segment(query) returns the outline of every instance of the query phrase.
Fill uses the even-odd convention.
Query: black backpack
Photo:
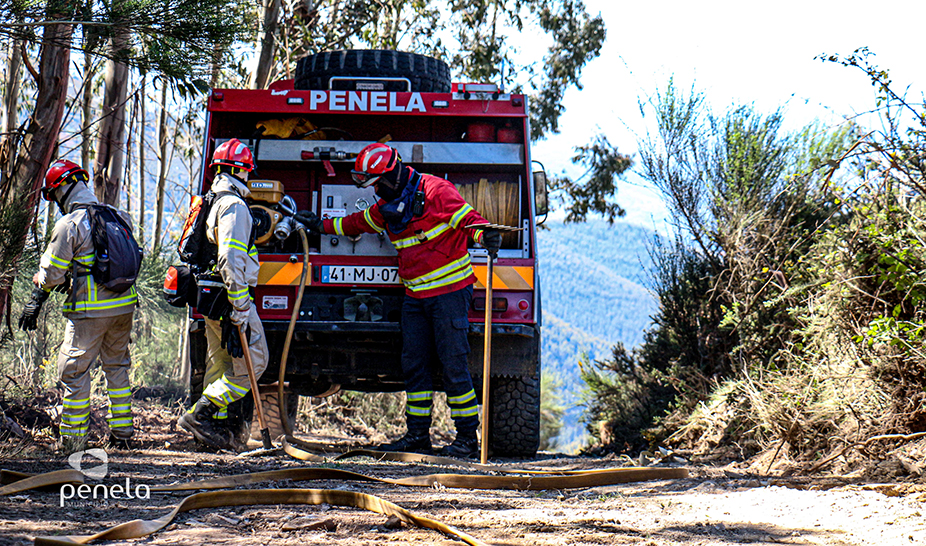
[[[89,268],[89,272],[97,283],[105,286],[108,290],[119,293],[129,290],[135,283],[140,270],[143,253],[133,236],[130,227],[114,208],[103,204],[88,204],[80,208],[86,208],[90,219],[91,233],[95,257],[93,265]]]
[[[217,258],[217,247],[209,242],[206,236],[207,218],[213,205],[218,198],[225,195],[232,195],[241,199],[237,193],[226,191],[216,192],[210,191],[203,195],[193,197],[187,219],[184,224],[178,246],[178,253],[181,261],[191,266],[195,273],[207,270],[214,264]]]

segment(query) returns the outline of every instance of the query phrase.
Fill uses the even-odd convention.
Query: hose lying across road
[[[317,467],[284,469],[228,476],[185,483],[150,487],[151,493],[202,490],[219,490],[193,494],[183,499],[170,513],[153,520],[136,520],[121,524],[93,535],[50,537],[37,537],[34,544],[44,546],[70,544],[85,544],[98,540],[119,540],[144,537],[168,526],[178,514],[196,509],[235,506],[289,504],[349,506],[396,517],[405,523],[439,531],[473,546],[481,546],[485,543],[451,526],[413,513],[395,504],[372,495],[340,490],[318,489],[231,489],[241,486],[273,481],[341,480],[375,482],[399,486],[420,487],[442,486],[449,488],[528,490],[566,489],[610,485],[658,479],[678,479],[688,477],[688,469],[647,467],[569,471],[530,470],[472,463],[452,459],[422,455],[358,450],[345,453],[332,460],[363,456],[392,461],[449,463],[481,470],[490,470],[512,476],[451,474],[433,474],[394,479],[375,477],[339,469]],[[75,485],[84,483],[84,475],[76,470],[61,470],[33,476],[4,470],[0,475],[0,496],[70,484]]]
[[[650,467],[584,470],[580,471],[534,470],[467,462],[449,458],[415,454],[355,450],[329,457],[330,446],[305,441],[295,437],[292,425],[289,421],[284,394],[286,363],[309,268],[308,242],[304,229],[299,229],[304,253],[304,263],[298,292],[284,345],[278,380],[278,397],[283,428],[283,451],[295,459],[323,463],[364,456],[383,461],[452,465],[495,475],[440,473],[394,479],[370,476],[344,470],[320,467],[292,468],[228,476],[185,483],[150,487],[150,492],[167,492],[215,490],[193,494],[183,499],[171,512],[153,520],[136,520],[124,523],[92,535],[35,538],[34,544],[42,546],[84,544],[99,540],[120,540],[144,537],[167,527],[177,515],[194,509],[257,505],[311,505],[326,504],[359,508],[394,517],[408,524],[439,531],[473,546],[489,546],[471,535],[440,522],[413,513],[395,504],[372,495],[350,491],[322,489],[235,489],[242,486],[274,481],[340,480],[374,482],[400,486],[463,488],[489,490],[538,490],[582,488],[660,479],[688,478],[688,469]],[[62,470],[36,475],[2,470],[0,474],[0,496],[35,490],[57,489],[66,484],[84,484],[84,475],[76,470]],[[259,396],[255,396],[255,403],[260,404]]]

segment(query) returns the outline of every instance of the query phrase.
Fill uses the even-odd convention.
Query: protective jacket
[[[473,284],[476,280],[467,249],[467,238],[471,237],[478,243],[482,243],[483,231],[476,229],[463,229],[466,225],[488,222],[464,200],[451,182],[433,175],[422,174],[418,189],[424,192],[425,200],[423,214],[412,218],[402,231],[396,233],[387,229],[387,222],[379,208],[389,204],[381,199],[373,206],[345,217],[324,220],[324,231],[328,233],[350,236],[366,233],[380,233],[386,231],[398,254],[398,274],[406,288],[406,294],[414,298],[425,298],[449,293]],[[418,174],[412,170],[410,178],[414,178]]]
[[[249,288],[257,284],[259,269],[258,253],[251,237],[252,219],[249,208],[243,200],[250,192],[246,185],[229,175],[220,172],[216,177],[212,185],[213,192],[233,192],[238,195],[222,195],[216,199],[207,218],[207,240],[218,247],[215,270],[222,278],[228,292],[228,300],[245,319],[250,330],[249,351],[255,376],[260,377],[266,368],[269,352],[261,321],[256,308],[252,305]],[[226,351],[221,349],[221,322],[207,318],[205,322],[208,351],[206,376],[214,378],[204,389],[203,395],[220,408],[216,418],[226,418],[229,404],[244,397],[251,388],[244,358],[232,358]]]
[[[210,243],[218,246],[217,262],[215,269],[222,278],[227,289],[230,303],[240,312],[248,311],[252,305],[248,288],[257,285],[259,269],[258,252],[251,238],[252,219],[250,211],[243,199],[249,196],[250,192],[246,185],[226,174],[218,174],[211,187],[214,192],[233,192],[238,195],[223,195],[216,199],[207,218],[207,237]]]
[[[66,212],[55,224],[51,240],[41,259],[37,280],[42,289],[49,290],[65,282],[66,273],[70,270],[72,285],[61,311],[70,319],[109,317],[132,313],[137,306],[138,300],[134,286],[123,293],[113,292],[95,282],[89,270],[95,259],[89,212],[78,205],[99,203],[94,195],[83,182],[75,182],[76,186],[62,205],[62,212]],[[131,217],[122,211],[117,211],[131,228]]]

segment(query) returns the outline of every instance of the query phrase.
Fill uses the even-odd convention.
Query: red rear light
[[[529,302],[526,300],[521,299],[518,303],[518,308],[522,311],[527,311],[529,307]]]

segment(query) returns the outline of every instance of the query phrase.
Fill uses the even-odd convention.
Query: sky
[[[637,100],[664,88],[672,76],[678,89],[703,91],[714,112],[723,112],[729,105],[752,104],[758,112],[769,113],[781,107],[787,128],[797,129],[817,119],[830,123],[874,109],[874,89],[862,70],[814,60],[820,53],[846,55],[865,45],[875,54],[872,62],[889,70],[898,91],[909,85],[908,98],[919,99],[926,85],[926,64],[922,51],[922,24],[926,17],[926,2],[886,0],[879,2],[803,0],[780,0],[775,2],[677,1],[628,2],[613,0],[584,0],[590,14],[600,13],[606,24],[607,38],[600,56],[587,65],[582,76],[583,90],[571,89],[564,98],[565,111],[560,123],[560,134],[532,145],[532,157],[543,162],[549,174],[580,175],[584,169],[570,164],[574,146],[588,143],[591,135],[601,130],[621,153],[636,155],[638,139],[655,126],[652,117],[642,118]],[[619,184],[617,201],[627,210],[627,221],[663,230],[666,211],[657,193],[634,175]]]

